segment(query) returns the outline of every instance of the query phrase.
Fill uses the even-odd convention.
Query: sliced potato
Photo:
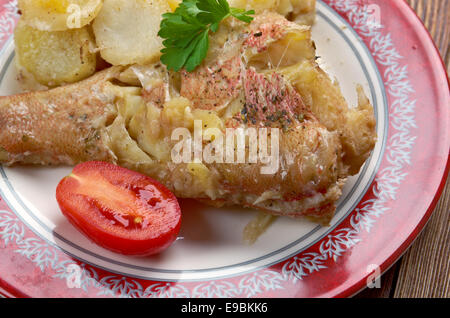
[[[279,4],[280,0],[229,0],[229,5],[232,7],[240,8],[248,10],[254,10],[258,14],[266,10],[275,11],[277,8]]]
[[[314,12],[316,7],[316,0],[283,0],[291,2],[292,7],[292,11],[295,15],[308,13],[310,12]]]
[[[252,50],[247,50],[247,56],[248,64],[254,67],[259,71],[275,69],[296,64],[304,60],[314,61],[315,57],[315,50],[313,42],[311,39],[311,31],[309,27],[292,23],[286,30],[285,34],[281,39],[269,43],[267,49],[256,53]]]
[[[290,2],[292,6],[292,10],[283,14],[290,15],[291,19],[299,24],[313,25],[315,21],[316,11],[316,0],[281,0],[285,2]],[[283,13],[279,10],[283,9],[281,5],[278,12]],[[283,8],[286,10],[286,7]]]
[[[33,74],[30,73],[26,68],[21,65],[18,59],[17,54],[14,58],[14,64],[16,69],[17,75],[16,77],[20,88],[21,92],[29,92],[41,90],[46,90],[49,88],[48,87],[38,82]]]
[[[67,83],[72,83],[83,79],[94,73],[96,69],[96,54],[91,52],[95,44],[92,36],[87,27],[78,29],[63,31],[51,31],[53,32],[40,31],[29,26],[21,20],[20,20],[15,30],[15,43],[18,62],[29,72],[33,75],[38,82],[44,85],[52,87],[61,85]]]
[[[256,11],[257,14],[267,10],[276,12],[300,24],[313,25],[315,18],[315,14],[316,0],[228,0],[230,6],[248,10],[252,9]],[[176,0],[169,0],[172,1]]]
[[[172,11],[175,11],[176,9],[182,1],[183,0],[167,0],[168,3]]]
[[[80,28],[90,23],[98,14],[103,4],[103,0],[18,0],[18,6],[22,13],[22,17],[27,24],[42,31],[61,31],[76,28]]]
[[[97,43],[100,49],[101,55],[106,61],[114,65],[144,64],[155,61],[159,58],[162,45],[162,39],[157,36],[159,29],[163,13],[171,11],[169,4],[166,0],[105,0],[102,9],[93,24],[93,28]]]
[[[190,101],[183,97],[180,97],[172,99],[165,104],[161,116],[161,125],[165,131],[166,135],[171,135],[174,129],[181,127],[184,127],[189,129],[193,129],[194,125],[194,119],[191,110],[192,105]]]

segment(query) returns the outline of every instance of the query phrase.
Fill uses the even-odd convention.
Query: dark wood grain
[[[396,264],[381,277],[381,289],[367,289],[356,296],[361,298],[374,297],[380,297],[411,298],[415,297],[428,298],[434,297],[449,298],[450,274],[450,240],[449,236],[450,220],[450,182],[447,182],[445,189],[427,225],[414,243]],[[450,50],[449,46],[450,36],[450,0],[406,0],[425,24],[436,44],[447,66],[447,71],[450,71]]]
[[[401,298],[428,298],[433,297],[446,298],[450,297],[449,291],[450,283],[450,256],[449,241],[450,215],[449,211],[450,203],[450,187],[448,181],[447,185],[435,210],[426,227],[414,244],[402,258],[399,272],[393,296]]]
[[[436,208],[426,227],[413,245],[406,253],[401,260],[400,267],[392,295],[401,298],[420,297],[424,298],[435,297],[441,297],[446,298],[450,297],[449,289],[450,281],[449,227],[450,197],[450,186],[448,181],[446,187]],[[450,34],[450,0],[407,0],[422,20],[429,31],[447,64],[447,70],[449,70],[449,64],[450,52],[449,48]]]

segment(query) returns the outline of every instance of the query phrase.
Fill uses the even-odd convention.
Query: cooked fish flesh
[[[305,216],[327,225],[333,214],[346,178],[357,173],[370,154],[376,142],[375,121],[373,108],[362,89],[358,87],[359,104],[352,109],[348,106],[339,88],[319,66],[315,60],[315,47],[311,37],[310,27],[289,21],[279,14],[266,12],[256,16],[250,25],[228,18],[212,37],[207,58],[194,72],[170,72],[159,62],[147,65],[115,66],[100,72],[81,82],[48,90],[0,98],[0,162],[7,164],[70,165],[89,160],[109,161],[146,174],[163,183],[179,197],[196,199],[216,206],[237,205],[259,209],[275,215],[295,217]],[[279,128],[279,154],[278,169],[272,174],[261,174],[262,163],[237,163],[201,162],[175,163],[172,159],[172,152],[177,142],[171,139],[173,130],[184,126],[192,135],[196,120],[201,120],[204,127],[215,128],[222,135],[230,128]],[[268,150],[274,149],[274,144],[269,143]]]

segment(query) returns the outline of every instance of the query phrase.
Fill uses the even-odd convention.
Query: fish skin
[[[71,165],[90,160],[115,161],[115,156],[109,149],[104,127],[116,114],[113,95],[108,92],[109,86],[109,80],[116,76],[120,68],[112,68],[101,72],[86,80],[75,84],[60,87],[46,91],[31,92],[12,96],[0,97],[0,162],[7,165],[18,164]]]
[[[206,65],[191,73],[184,70],[181,71],[182,82],[181,87],[180,94],[190,100],[196,108],[208,110],[220,108],[226,105],[234,99],[238,97],[241,87],[242,73],[243,65],[239,55],[227,60],[223,63],[215,63],[211,65]]]

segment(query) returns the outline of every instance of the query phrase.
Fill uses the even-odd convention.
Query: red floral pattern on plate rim
[[[375,0],[325,0],[328,4],[353,26],[368,47],[373,49],[372,39],[354,24],[358,22],[352,11],[346,10],[346,3],[363,6],[376,3],[381,9],[384,30],[389,30],[389,38],[407,68],[411,99],[417,101],[413,107],[415,120],[413,127],[415,137],[409,158],[401,168],[402,180],[395,196],[385,203],[383,213],[377,216],[375,223],[367,227],[361,223],[351,236],[339,241],[339,233],[353,227],[355,222],[373,221],[364,217],[364,207],[359,206],[326,237],[299,254],[274,266],[244,275],[218,280],[205,282],[204,287],[210,291],[204,294],[198,289],[202,282],[186,282],[179,289],[176,282],[170,283],[123,277],[79,262],[55,248],[59,261],[81,265],[89,280],[95,280],[98,284],[88,284],[85,289],[68,288],[65,280],[58,277],[58,272],[52,268],[43,270],[32,260],[17,252],[19,243],[0,240],[1,259],[0,266],[0,292],[6,296],[25,297],[90,297],[113,296],[128,296],[184,296],[228,296],[287,297],[346,297],[354,294],[366,286],[366,280],[370,272],[366,271],[370,264],[379,265],[382,272],[388,269],[403,253],[424,227],[432,212],[442,191],[448,171],[450,137],[449,124],[449,85],[443,62],[427,31],[410,7],[402,0],[389,1]],[[297,277],[284,281],[271,280],[272,286],[257,283],[259,278],[282,273],[287,265],[295,266],[297,260],[313,261],[314,255],[324,255],[318,251],[326,244],[344,244],[342,250],[296,271]],[[5,6],[9,1],[0,0],[3,10],[0,15],[0,48],[7,42],[7,35],[12,34],[16,17]],[[396,88],[389,85],[387,64],[371,50],[386,84],[390,117],[396,110]],[[378,187],[381,178],[390,177],[378,174],[361,202],[370,202],[379,197],[379,192],[385,190]],[[99,293],[99,286],[106,286],[109,279],[123,280],[124,284],[111,293]],[[395,143],[395,134],[402,133],[390,121],[387,149]],[[387,151],[384,156],[379,171],[383,171],[395,153]],[[244,292],[243,278],[253,283],[253,294]],[[42,240],[33,232],[23,225],[24,236]],[[227,286],[240,286],[240,295],[231,290],[227,293]],[[4,201],[0,197],[0,210],[11,211]],[[302,271],[307,271],[306,275],[302,275]],[[255,288],[260,290],[254,294]]]

